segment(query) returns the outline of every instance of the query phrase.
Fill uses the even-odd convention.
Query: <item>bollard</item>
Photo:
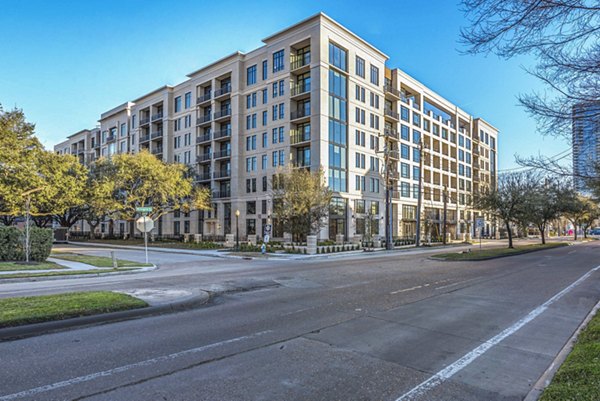
[[[111,256],[113,268],[116,269],[118,268],[118,265],[116,257],[114,251],[111,251]]]

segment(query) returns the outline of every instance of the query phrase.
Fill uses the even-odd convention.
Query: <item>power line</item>
[[[567,148],[566,150],[562,151],[555,155],[547,159],[547,161],[551,162],[555,162],[563,159],[569,156],[571,152],[571,148]],[[515,172],[522,172],[529,171],[535,169],[534,167],[521,166],[519,167],[514,167],[514,168],[498,170],[498,173]]]

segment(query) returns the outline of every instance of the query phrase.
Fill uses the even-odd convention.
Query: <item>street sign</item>
[[[483,229],[485,225],[485,221],[483,217],[477,217],[476,220],[476,228],[479,229]]]
[[[269,243],[270,239],[270,234],[269,236],[268,234],[264,236],[263,241],[265,243]]]
[[[272,230],[272,225],[270,224],[266,224],[264,228],[264,235],[270,235]]]
[[[151,231],[154,227],[154,222],[150,217],[144,216],[136,220],[136,226],[139,231],[142,232],[146,233]]]
[[[152,212],[152,207],[137,207],[136,210],[137,212],[142,213],[148,213]]]

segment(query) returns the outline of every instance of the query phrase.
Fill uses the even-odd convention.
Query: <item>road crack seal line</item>
[[[558,293],[515,323],[498,334],[472,350],[456,361],[409,391],[400,396],[396,401],[405,401],[416,400],[426,393],[449,379],[457,373],[466,367],[490,349],[517,331],[547,310],[550,306],[561,298],[575,287],[585,280],[596,271],[600,269],[600,265],[589,271]]]

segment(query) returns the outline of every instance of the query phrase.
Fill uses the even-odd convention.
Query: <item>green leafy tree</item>
[[[550,221],[557,219],[567,208],[565,199],[572,190],[568,187],[562,186],[555,180],[548,179],[543,183],[539,183],[527,193],[521,206],[522,216],[521,220],[534,224],[540,233],[542,244],[546,244],[546,230]]]
[[[152,206],[152,212],[148,215],[155,220],[165,214],[175,210],[205,210],[210,208],[210,191],[206,188],[194,188],[192,179],[185,165],[177,163],[171,164],[165,163],[146,151],[135,154],[118,154],[98,160],[95,167],[95,175],[103,184],[96,188],[103,199],[94,213],[97,217],[102,210],[117,218],[131,221],[137,215],[136,208]],[[115,203],[107,202],[106,191],[110,191]]]
[[[523,206],[531,192],[534,191],[537,185],[537,179],[533,174],[527,173],[512,173],[499,176],[498,188],[485,188],[480,192],[475,194],[473,201],[474,208],[487,212],[498,219],[504,222],[508,236],[508,247],[513,249],[513,239],[512,235],[511,224],[519,224],[523,215]]]
[[[276,175],[272,183],[273,195],[277,200],[274,204],[274,213],[278,220],[283,223],[285,230],[291,233],[295,241],[301,241],[312,233],[317,233],[324,226],[332,196],[331,190],[326,186],[323,171],[310,172],[306,169],[288,169]]]
[[[566,194],[564,199],[565,207],[563,214],[564,217],[574,225],[574,239],[578,240],[578,228],[583,228],[584,230],[592,224],[597,219],[599,214],[598,207],[589,197],[582,196],[573,191]]]

